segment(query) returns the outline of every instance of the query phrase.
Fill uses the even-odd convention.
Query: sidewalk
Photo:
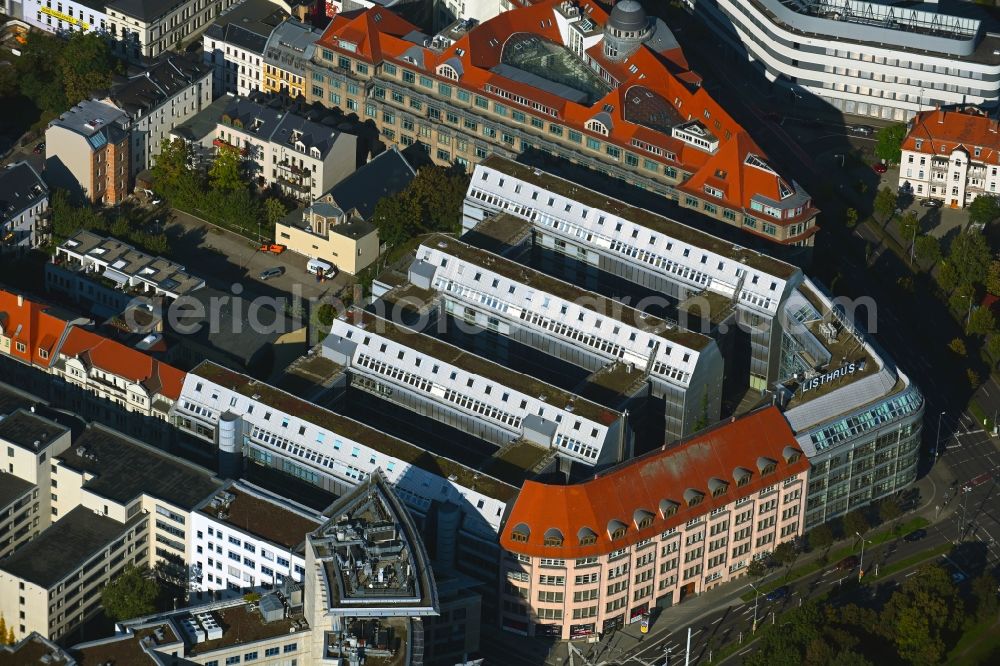
[[[584,655],[586,661],[574,656],[573,664],[595,664],[628,654],[643,644],[647,645],[655,643],[666,634],[690,626],[697,626],[701,619],[730,605],[742,605],[741,595],[746,591],[748,583],[746,577],[729,582],[662,611],[651,624],[649,633],[644,636],[640,633],[639,623],[628,625],[618,631],[604,635],[600,642],[592,644],[576,640],[573,645]],[[957,509],[957,503],[943,500],[953,477],[946,463],[940,460],[928,472],[909,487],[920,490],[918,506],[900,517],[900,521],[922,516],[932,524],[946,519]],[[544,664],[553,666],[562,666],[570,663],[568,642],[562,642],[553,646]],[[795,561],[796,568],[821,559],[827,553],[818,549],[801,555]],[[773,572],[757,583],[758,587],[770,578]],[[832,550],[848,540],[843,540],[834,544]]]

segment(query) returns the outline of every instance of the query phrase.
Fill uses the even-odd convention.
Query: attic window
[[[744,163],[761,169],[770,173],[775,173],[769,166],[769,165],[756,155],[752,153],[748,153]]]
[[[583,546],[596,544],[597,539],[597,534],[590,527],[581,527],[578,533],[579,545]]]
[[[563,536],[560,530],[556,528],[550,528],[545,532],[543,544],[544,546],[557,547],[563,545]]]
[[[654,514],[644,509],[637,509],[632,516],[637,529],[643,529],[652,525],[654,517]]]
[[[665,519],[676,514],[679,505],[677,502],[670,500],[664,499],[659,502],[659,509],[661,516]]]
[[[621,521],[616,519],[611,519],[608,524],[607,529],[610,539],[616,540],[624,537],[627,531],[627,525]]]
[[[633,64],[629,66],[629,69],[630,73],[634,74],[638,72],[638,70],[637,65]]]
[[[778,181],[779,194],[781,199],[784,199],[792,196],[793,192],[780,178]]]
[[[684,494],[684,498],[688,506],[691,507],[698,505],[704,500],[704,493],[698,490],[689,487]]]
[[[595,119],[592,119],[586,122],[586,129],[588,130],[604,136],[608,136],[609,132],[609,128],[605,124],[600,121]]]
[[[713,187],[709,185],[704,185],[703,188],[706,193],[711,196],[717,198],[723,198],[723,191],[717,188]]]
[[[923,140],[921,139],[916,139],[915,142],[915,148],[919,151],[922,147]]]
[[[381,13],[376,12],[373,16],[373,21],[376,23],[380,23],[382,19],[382,17]]]
[[[774,472],[777,464],[775,460],[761,456],[757,460],[757,466],[762,476],[764,476]]]
[[[528,541],[530,534],[530,530],[526,524],[521,523],[514,527],[511,533],[511,541],[520,542],[524,543]]]
[[[742,487],[748,485],[752,478],[752,472],[744,468],[740,467],[735,469],[733,473],[734,480],[736,481],[737,487]]]
[[[728,489],[728,483],[720,479],[712,477],[709,481],[709,487],[713,497],[717,498],[726,493]]]
[[[784,459],[787,464],[791,464],[797,462],[801,456],[801,451],[795,448],[790,446],[786,446],[783,450],[782,454]]]

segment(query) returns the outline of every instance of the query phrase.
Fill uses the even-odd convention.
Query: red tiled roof
[[[159,394],[176,401],[180,394],[185,375],[182,371],[139,351],[110,339],[83,329],[73,327],[59,351],[62,356],[82,359],[86,364],[117,376],[125,378],[142,385],[152,394]]]
[[[500,542],[505,550],[537,557],[574,558],[601,555],[651,537],[732,502],[808,469],[809,463],[799,449],[791,428],[776,407],[768,407],[731,422],[725,423],[683,442],[627,463],[587,481],[571,485],[555,485],[529,481],[525,482],[501,531]],[[612,521],[618,521],[628,527],[624,537],[611,541],[608,531]],[[545,533],[554,529],[563,537],[563,546],[544,546]],[[698,504],[690,508],[684,498],[689,490],[701,492],[705,498]],[[734,473],[741,468],[751,473],[750,482],[738,488]],[[726,482],[728,488],[717,497],[712,497],[710,479]],[[512,531],[526,526],[530,534],[526,542],[512,540]],[[764,459],[776,462],[775,471],[763,477],[759,470]],[[580,546],[580,535],[590,530],[596,535],[596,544]],[[635,519],[640,519],[647,511],[653,518],[651,525],[639,530]],[[677,512],[665,518],[661,508],[676,502]]]
[[[766,154],[700,84],[701,77],[687,68],[687,61],[678,47],[659,54],[644,46],[622,63],[605,60],[600,42],[585,51],[620,83],[603,98],[587,106],[490,71],[500,62],[504,44],[516,33],[532,33],[563,46],[563,40],[555,13],[560,0],[542,0],[534,4],[507,11],[470,30],[441,52],[401,38],[417,28],[384,9],[377,8],[337,15],[316,44],[377,65],[387,59],[414,70],[422,68],[403,55],[419,55],[426,75],[435,77],[438,65],[456,60],[462,68],[458,85],[490,97],[487,86],[491,85],[554,109],[561,123],[586,133],[585,124],[607,106],[612,107],[610,135],[602,138],[661,163],[674,164],[694,175],[677,189],[705,198],[704,184],[713,176],[726,182],[719,204],[737,210],[749,210],[751,197],[756,194],[781,202],[783,190],[791,193],[796,187],[772,171],[745,164],[749,153],[766,164]],[[714,156],[663,132],[625,120],[624,111],[630,88],[641,86],[660,96],[683,119],[698,120],[720,140],[719,148]],[[592,0],[577,2],[582,14],[603,26],[609,14]],[[777,225],[789,225],[817,214],[809,200],[798,217],[767,221]],[[633,138],[676,155],[676,161],[632,147]],[[354,43],[356,50],[341,48],[341,39]],[[505,104],[516,105],[517,101],[496,97]],[[747,230],[764,236],[761,230]],[[440,79],[454,85],[453,79]]]
[[[10,354],[23,361],[47,368],[54,362],[55,347],[69,324],[65,321],[47,313],[47,306],[29,300],[11,292],[0,290],[0,325],[4,336],[11,338]],[[17,342],[23,343],[26,351],[20,352],[17,348]],[[41,354],[42,349],[47,354],[45,359]]]
[[[913,120],[910,130],[902,143],[902,149],[927,154],[948,155],[957,148],[964,148],[967,153],[974,156],[976,148],[980,148],[980,154],[972,159],[991,164],[1000,164],[1000,122],[987,116],[957,111],[947,111],[939,109],[918,113]],[[917,140],[921,141],[920,148],[917,148]]]

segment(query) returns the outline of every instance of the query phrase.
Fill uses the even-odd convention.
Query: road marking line
[[[722,620],[724,618],[720,617],[718,618],[712,622],[712,624],[716,624]]]
[[[914,572],[907,573],[905,576],[905,577],[909,577],[914,575],[918,572],[916,571],[912,571]]]

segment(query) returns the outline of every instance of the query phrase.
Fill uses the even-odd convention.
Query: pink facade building
[[[502,556],[500,587],[502,628],[520,634],[568,639],[611,630],[639,620],[653,606],[667,607],[745,574],[749,562],[772,551],[778,543],[794,539],[802,530],[808,463],[780,410],[770,406],[614,468],[580,484],[558,485],[529,481],[524,484],[500,533]]]

